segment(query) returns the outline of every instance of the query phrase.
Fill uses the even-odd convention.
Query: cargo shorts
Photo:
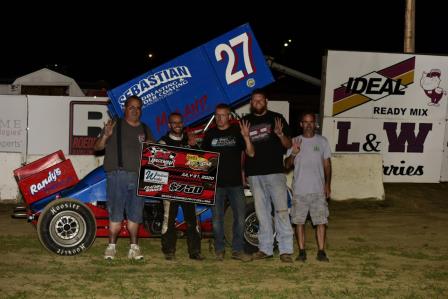
[[[297,224],[304,224],[306,221],[308,213],[309,211],[313,225],[326,224],[328,223],[328,217],[329,215],[328,204],[324,193],[313,193],[312,194],[298,195],[293,196],[291,212],[292,223]]]

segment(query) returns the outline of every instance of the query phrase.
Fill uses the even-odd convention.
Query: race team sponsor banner
[[[0,152],[13,152],[25,154],[27,145],[27,100],[26,96],[12,96],[0,95]]]
[[[151,197],[161,199],[182,201],[207,205],[214,205],[217,177],[217,172],[219,161],[219,153],[205,151],[150,143],[143,143],[141,157],[140,171],[137,194],[140,196]]]
[[[439,182],[443,155],[447,110],[448,70],[448,57],[427,55],[378,53],[343,51],[329,51],[327,59],[326,82],[324,100],[324,117],[322,134],[328,138],[333,153],[380,153],[383,157],[383,177],[385,182]]]
[[[274,80],[263,54],[249,25],[245,24],[164,64],[107,92],[110,99],[109,110],[113,116],[123,116],[124,101],[131,95],[139,96],[143,100],[142,115],[142,121],[150,127],[155,138],[158,139],[166,133],[169,113],[176,111],[182,114],[185,125],[189,125],[213,114],[216,105],[220,103],[232,104],[247,99],[255,88],[261,88],[273,82]]]

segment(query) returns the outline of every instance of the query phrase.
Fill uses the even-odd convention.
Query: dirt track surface
[[[203,252],[207,259],[201,263],[187,259],[185,240],[178,240],[177,260],[173,262],[165,261],[160,251],[160,239],[141,239],[141,245],[147,257],[143,263],[130,262],[125,258],[126,240],[120,240],[120,257],[111,263],[103,261],[102,254],[107,240],[97,239],[93,247],[83,254],[75,257],[59,257],[43,249],[38,240],[35,228],[24,220],[17,220],[10,217],[12,205],[0,205],[0,298],[58,297],[95,298],[173,298],[184,297],[207,298],[388,298],[448,298],[448,184],[385,184],[386,200],[381,202],[330,202],[330,221],[327,239],[329,263],[320,263],[315,260],[316,249],[313,230],[307,225],[307,241],[308,261],[304,264],[297,262],[290,264],[281,263],[277,254],[272,260],[243,263],[229,259],[230,247],[225,262],[215,262],[213,253],[208,250],[210,240],[203,240]]]

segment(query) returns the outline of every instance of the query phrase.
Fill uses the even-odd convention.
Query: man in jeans
[[[94,150],[99,151],[105,149],[104,169],[107,175],[107,191],[109,218],[109,243],[104,255],[104,259],[114,259],[116,252],[116,247],[117,237],[121,229],[121,224],[125,214],[128,221],[127,226],[130,237],[130,248],[128,254],[128,258],[138,260],[143,258],[138,243],[138,229],[143,217],[143,208],[144,204],[143,199],[136,195],[138,176],[140,165],[141,142],[147,141],[154,142],[151,132],[147,126],[140,122],[142,104],[142,100],[136,96],[130,96],[125,103],[124,118],[107,122],[101,134],[94,144]]]
[[[178,201],[164,200],[164,217],[161,240],[162,248],[166,260],[174,260],[176,251],[177,233],[175,222],[179,206],[181,207],[187,226],[187,245],[190,259],[201,261],[205,258],[201,254],[201,236],[197,222],[196,210],[196,206],[194,203],[190,203]],[[193,148],[197,148],[196,141],[193,135],[184,134],[184,127],[182,115],[178,112],[174,112],[169,115],[168,120],[169,132],[160,139],[158,143],[176,147]]]
[[[244,253],[244,241],[243,237],[244,229],[245,207],[245,197],[242,183],[241,162],[243,151],[250,157],[254,157],[254,149],[249,136],[249,125],[247,121],[242,121],[239,126],[230,124],[230,107],[226,104],[220,104],[216,106],[215,115],[216,127],[207,131],[204,137],[202,145],[203,149],[221,153],[218,171],[218,177],[215,204],[213,208],[213,225],[215,241],[215,247],[216,259],[220,261],[224,259],[225,250],[224,233],[224,212],[226,200],[228,198],[233,214],[233,228],[232,251],[232,258],[243,261],[248,261],[252,260],[251,256]]]
[[[272,226],[272,204],[274,208],[274,218],[275,228],[280,254],[281,262],[292,262],[293,244],[293,232],[290,222],[287,201],[287,187],[283,164],[283,155],[291,146],[291,142],[288,124],[282,115],[268,110],[266,93],[259,89],[253,91],[250,103],[251,107],[251,113],[243,118],[250,123],[250,137],[255,149],[255,156],[246,158],[245,170],[255,202],[255,208],[259,223],[258,239],[259,243],[259,251],[252,255],[254,259],[273,258],[274,233]]]

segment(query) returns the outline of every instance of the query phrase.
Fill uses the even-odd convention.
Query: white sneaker
[[[141,253],[140,247],[136,244],[131,244],[131,246],[128,253],[128,259],[140,260],[143,259],[143,255]]]
[[[116,252],[116,245],[114,244],[109,244],[105,251],[104,258],[104,259],[109,260],[113,260],[115,258]]]

